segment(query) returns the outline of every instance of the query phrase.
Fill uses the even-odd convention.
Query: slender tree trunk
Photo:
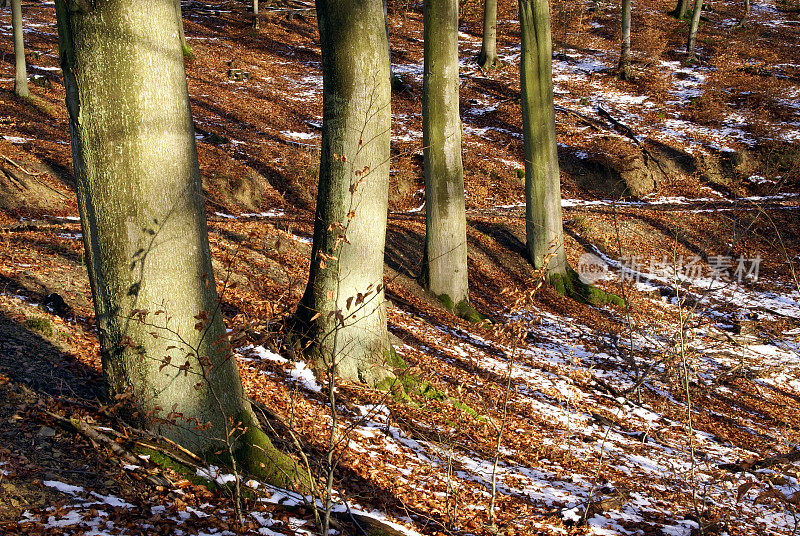
[[[181,47],[184,57],[191,58],[193,54],[191,47],[188,44],[185,36],[183,20],[182,13],[181,0],[174,0],[175,4],[176,13],[180,24],[180,28],[179,32]]]
[[[180,26],[174,3],[109,0],[87,4],[56,0],[60,52],[69,118],[74,171],[87,263],[101,346],[103,371],[112,395],[129,393],[142,424],[201,455],[224,451],[231,437],[236,457],[247,469],[281,484],[293,479],[294,464],[275,449],[260,429],[245,395],[222,320],[212,270],[202,191],[179,34]],[[229,436],[232,426],[239,424],[241,431]]]
[[[478,59],[478,64],[485,70],[491,69],[497,67],[498,58],[496,48],[497,7],[497,0],[485,0],[484,5],[482,46]]]
[[[552,81],[552,51],[549,7],[548,0],[519,0],[519,7],[522,41],[522,50],[520,68],[525,162],[526,224],[527,247],[531,262],[537,268],[542,268],[547,261],[547,270],[551,277],[565,275],[567,266],[564,248],[560,186],[560,175],[557,152]]]
[[[699,25],[703,4],[703,0],[695,0],[693,14],[691,22],[687,46],[687,53],[690,59],[696,59],[696,37]]]
[[[427,289],[442,300],[449,308],[468,301],[466,223],[461,140],[461,123],[459,109],[458,14],[458,0],[425,0],[424,7],[423,139],[424,168],[426,207],[426,243],[424,255],[422,280]]]
[[[689,5],[690,0],[678,0],[675,8],[671,13],[678,19],[683,19],[688,11]]]
[[[253,0],[252,4],[253,18],[253,29],[257,31],[260,27],[259,14],[259,0]]]
[[[738,27],[742,27],[745,26],[747,20],[750,15],[751,11],[751,1],[749,0],[745,0],[745,10],[741,18],[737,24]]]
[[[12,22],[14,43],[15,63],[15,94],[21,97],[29,97],[30,95],[28,86],[24,44],[23,23],[21,5],[21,0],[11,0],[12,12]]]
[[[390,124],[390,93],[387,37],[381,0],[316,0],[322,55],[323,85],[323,125],[317,205],[309,282],[298,310],[298,319],[310,328],[317,363],[329,371],[334,366],[338,376],[373,385],[392,376],[386,360],[392,352],[388,339],[383,284],[384,249],[388,199]]]
[[[620,78],[627,80],[631,78],[631,0],[622,0],[621,35],[621,52],[618,66]]]

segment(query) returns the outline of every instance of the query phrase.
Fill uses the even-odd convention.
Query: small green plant
[[[34,317],[24,320],[24,326],[29,330],[38,332],[48,338],[52,337],[54,332],[52,324],[48,318],[42,317]]]

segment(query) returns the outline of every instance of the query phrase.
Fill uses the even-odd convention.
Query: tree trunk
[[[259,0],[253,0],[252,4],[253,16],[253,26],[252,24],[254,30],[258,30],[260,28],[259,15]]]
[[[519,7],[522,41],[520,68],[525,163],[526,227],[527,248],[531,262],[537,269],[546,266],[550,276],[565,275],[567,266],[564,248],[560,188],[560,175],[557,152],[552,81],[552,51],[548,0],[519,0]]]
[[[425,0],[424,7],[423,139],[424,168],[426,208],[426,242],[423,260],[422,280],[425,287],[449,307],[468,301],[466,223],[461,140],[461,123],[459,109],[458,14],[458,0]]]
[[[687,46],[687,53],[690,59],[692,60],[696,59],[696,37],[699,25],[703,4],[703,0],[695,0],[693,14],[691,22]]]
[[[751,11],[751,1],[749,0],[745,0],[745,10],[740,20],[739,21],[736,26],[741,27],[745,26],[747,19],[750,15]]]
[[[620,78],[626,80],[631,79],[631,0],[622,0],[621,35],[621,52],[618,66]]]
[[[671,13],[678,19],[683,19],[685,16],[688,10],[690,0],[678,0],[675,8]]]
[[[392,376],[386,359],[393,353],[388,340],[383,283],[384,248],[388,200],[390,125],[390,96],[388,46],[381,0],[316,0],[322,55],[323,85],[323,123],[318,194],[309,281],[298,309],[298,318],[310,331],[317,365],[336,372],[341,377],[374,385]]]
[[[175,4],[175,7],[179,23],[180,23],[180,29],[179,33],[182,52],[184,57],[191,58],[193,55],[192,49],[188,44],[185,36],[183,20],[182,13],[181,0],[174,0]]]
[[[21,0],[12,0],[11,4],[12,8],[12,22],[14,43],[15,63],[15,92],[17,96],[26,97],[30,96],[27,79],[27,73],[25,56]]]
[[[478,63],[482,69],[487,70],[497,67],[498,59],[496,48],[497,7],[497,0],[485,0],[484,5],[482,46],[478,59]]]
[[[129,393],[137,415],[144,425],[202,456],[227,451],[229,437],[239,465],[278,483],[285,484],[296,476],[294,463],[275,449],[260,429],[245,395],[222,320],[212,270],[202,191],[179,34],[180,26],[174,3],[107,0],[93,4],[56,0],[60,52],[70,127],[74,171],[86,258],[100,338],[103,370],[111,395]],[[229,436],[232,424],[241,426],[241,431]]]

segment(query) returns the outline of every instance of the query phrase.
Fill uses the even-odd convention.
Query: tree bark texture
[[[329,371],[333,366],[340,377],[373,385],[392,376],[386,359],[390,356],[383,287],[384,250],[388,201],[390,122],[390,82],[388,48],[382,0],[316,0],[322,54],[323,86],[323,124],[318,194],[309,280],[297,316],[310,330],[317,363]]]
[[[459,111],[458,14],[458,0],[425,0],[424,11],[423,135],[423,144],[426,211],[426,241],[423,264],[423,281],[428,290],[437,296],[446,296],[453,306],[468,299],[466,224],[461,138],[462,129]]]
[[[24,44],[23,23],[22,17],[21,0],[11,0],[12,14],[12,21],[14,45],[15,63],[15,95],[22,97],[29,97],[30,95],[28,86]]]
[[[536,268],[543,268],[548,258],[547,270],[550,275],[565,275],[567,266],[564,248],[560,185],[560,175],[557,152],[552,81],[552,52],[549,5],[547,0],[519,0],[519,7],[522,41],[520,68],[525,163],[526,227],[527,250],[531,261]]]
[[[620,77],[624,80],[630,79],[631,75],[631,0],[622,0],[621,33],[621,49],[618,69]]]
[[[176,13],[180,24],[180,33],[179,31],[182,53],[186,56],[192,56],[192,50],[187,41],[185,35],[182,12],[181,0],[174,0],[175,4]]]
[[[671,12],[675,17],[679,19],[683,19],[688,11],[689,5],[690,0],[678,0],[675,9]]]
[[[696,58],[696,37],[699,26],[703,4],[703,0],[695,0],[693,15],[692,17],[687,45],[687,53],[691,60]]]
[[[129,393],[145,425],[201,455],[225,449],[231,422],[244,425],[235,447],[245,464],[258,459],[251,468],[262,475],[277,467],[292,467],[259,430],[243,389],[218,308],[218,298],[212,270],[202,191],[181,46],[179,21],[173,0],[138,3],[121,0],[99,0],[91,4],[74,0],[56,0],[61,66],[64,76],[76,185],[87,263],[102,351],[102,366],[112,395]],[[267,467],[257,470],[267,455]]]
[[[497,9],[497,0],[485,0],[484,4],[482,45],[478,58],[478,64],[485,70],[491,69],[497,66],[498,59],[496,47]]]

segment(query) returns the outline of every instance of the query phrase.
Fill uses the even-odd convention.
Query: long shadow
[[[61,351],[46,339],[9,318],[4,312],[0,312],[0,371],[14,382],[22,384],[40,394],[55,397],[75,397],[88,400],[103,399],[106,394],[103,379],[100,373]]]
[[[421,266],[421,262],[425,241],[424,230],[421,234],[404,227],[399,228],[395,226],[391,226],[387,228],[385,250],[384,255],[385,263],[392,269],[413,279],[418,276]]]

